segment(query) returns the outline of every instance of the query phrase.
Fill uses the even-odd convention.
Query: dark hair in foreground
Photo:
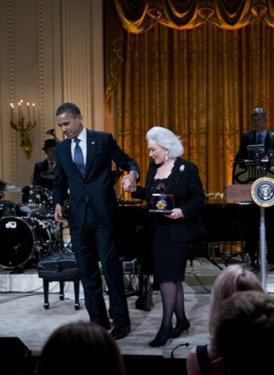
[[[66,324],[56,329],[49,337],[43,348],[37,363],[35,375],[56,375],[64,374],[68,375],[85,374],[98,374],[125,375],[125,369],[122,355],[116,342],[109,332],[102,327],[93,323],[87,322],[79,321]]]
[[[264,374],[263,375],[273,374],[273,354],[274,332],[274,297],[262,292],[256,291],[242,291],[235,293],[230,297],[223,301],[217,322],[216,339],[218,349],[223,358],[228,375],[241,375],[245,374],[252,375]]]

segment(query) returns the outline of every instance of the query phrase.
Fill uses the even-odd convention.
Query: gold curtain
[[[192,160],[198,165],[203,183],[206,192],[222,192],[225,186],[231,183],[233,159],[238,149],[241,136],[250,128],[250,111],[257,106],[263,106],[269,115],[269,128],[274,114],[274,60],[274,13],[271,1],[194,1],[154,0],[147,1],[107,0],[105,9],[106,19],[105,27],[106,43],[106,99],[112,102],[114,110],[116,138],[125,151],[136,159],[141,168],[143,184],[149,161],[145,136],[148,129],[155,125],[161,125],[169,128],[182,137],[185,150],[184,158]]]

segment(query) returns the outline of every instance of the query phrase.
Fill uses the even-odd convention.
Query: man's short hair
[[[257,115],[259,114],[265,117],[266,117],[266,113],[264,109],[265,108],[259,107],[257,107],[253,109],[251,113],[251,117],[255,116],[253,115]]]

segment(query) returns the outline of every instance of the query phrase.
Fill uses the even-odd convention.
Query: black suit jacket
[[[47,174],[48,171],[49,173],[49,167],[47,159],[46,160],[40,161],[36,163],[35,164],[34,168],[34,172],[32,180],[32,184],[44,187],[50,190],[52,190],[53,182],[53,175],[51,176],[52,175],[47,176],[50,178],[43,178],[43,173]]]
[[[170,178],[168,180],[168,184],[166,189],[166,193],[173,194],[176,208],[181,208],[185,218],[174,220],[166,218],[164,222],[167,224],[173,241],[191,241],[205,233],[204,225],[201,216],[201,211],[205,204],[205,197],[197,166],[193,163],[184,159],[178,158],[175,162]],[[138,187],[137,192],[131,195],[133,196],[148,200],[150,196],[150,190],[158,167],[153,161],[148,168],[146,180],[145,188]],[[163,215],[158,213],[157,213],[152,215]]]
[[[87,204],[91,204],[99,219],[108,227],[113,228],[117,205],[116,195],[113,184],[112,161],[121,169],[128,172],[134,170],[139,174],[139,169],[136,162],[120,149],[113,137],[110,133],[87,130],[87,149],[86,172],[84,179],[72,159],[71,152],[71,139],[66,139],[55,147],[55,152],[56,158],[55,177],[53,187],[53,201],[54,205],[58,203],[63,205],[68,196],[69,189],[69,217],[70,229],[75,232],[80,232],[84,225],[85,221],[85,213]]]
[[[239,150],[235,158],[235,161],[239,161],[248,160],[249,156],[247,148],[248,145],[256,144],[256,130],[252,130],[243,135],[240,145]],[[267,155],[269,151],[269,149],[273,149],[274,147],[274,133],[270,131],[267,131],[264,144],[265,150],[265,154]]]

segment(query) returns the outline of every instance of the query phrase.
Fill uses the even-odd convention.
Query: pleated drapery
[[[141,183],[143,183],[149,160],[145,138],[146,131],[154,125],[161,125],[169,128],[182,137],[185,150],[184,158],[194,161],[198,166],[206,193],[222,192],[227,184],[232,183],[232,169],[234,157],[237,152],[242,134],[251,128],[250,114],[253,108],[259,106],[264,107],[268,115],[267,121],[270,129],[274,131],[274,10],[272,1],[186,1],[164,0],[158,1],[130,0],[107,0],[105,10],[105,65],[106,99],[114,107],[116,136],[118,142],[124,150],[136,159],[141,169]]]

